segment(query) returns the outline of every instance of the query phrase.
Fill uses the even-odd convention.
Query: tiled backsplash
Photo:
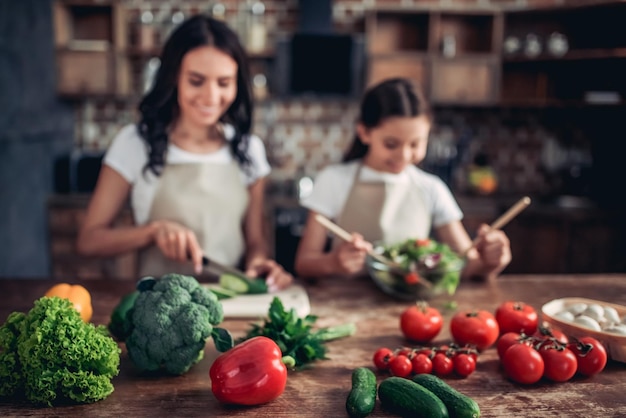
[[[503,193],[546,193],[557,190],[562,186],[558,176],[552,174],[568,162],[567,158],[577,155],[577,164],[584,168],[590,157],[584,141],[573,150],[564,149],[559,144],[563,140],[543,124],[541,111],[528,110],[515,112],[499,109],[436,109],[436,126],[431,134],[430,149],[424,167],[442,175],[455,190],[463,190],[466,186],[464,167],[479,150],[486,154],[499,179],[499,191]],[[256,107],[254,130],[265,142],[269,160],[273,167],[272,179],[278,181],[290,180],[303,173],[314,175],[327,164],[339,161],[354,135],[354,124],[358,111],[358,104],[355,100],[303,99],[273,99],[260,102]],[[88,151],[104,151],[121,127],[136,120],[135,101],[91,99],[77,102],[75,136],[77,148]],[[357,30],[366,10],[378,6],[413,7],[417,6],[474,7],[506,6],[521,7],[563,3],[556,0],[335,0],[333,4],[333,18],[338,30]],[[234,27],[239,27],[252,2],[229,0],[210,2],[190,0],[166,1],[125,0],[132,19],[137,19],[142,11],[151,10],[155,19],[180,10],[185,14],[214,11],[217,4],[223,5],[224,17]],[[298,0],[264,0],[267,33],[279,31],[293,31],[297,24]]]

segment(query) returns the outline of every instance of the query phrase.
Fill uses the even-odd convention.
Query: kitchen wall
[[[134,120],[136,102],[113,100],[60,101],[55,94],[54,57],[50,0],[21,0],[0,2],[0,184],[0,241],[3,249],[0,258],[0,276],[30,277],[47,275],[49,271],[46,200],[53,191],[53,165],[56,158],[75,149],[90,152],[103,152],[121,126]],[[431,143],[433,149],[425,163],[428,168],[443,176],[457,192],[464,193],[466,186],[463,167],[478,150],[486,153],[499,176],[500,193],[512,195],[527,193],[549,196],[560,193],[611,196],[624,203],[623,185],[607,184],[605,179],[618,174],[621,154],[610,151],[624,144],[618,110],[598,110],[591,117],[585,109],[553,110],[484,108],[479,109],[438,108]],[[264,101],[258,104],[254,130],[264,139],[273,168],[272,178],[274,187],[285,191],[293,178],[304,173],[313,175],[325,165],[339,160],[342,151],[352,139],[353,125],[358,105],[355,100],[322,100],[309,97]],[[336,0],[333,4],[333,20],[338,31],[360,31],[365,9],[378,6],[405,6],[486,7],[507,5],[521,8],[539,5],[562,4],[561,0]],[[265,0],[267,33],[292,32],[298,25],[298,0]],[[149,8],[159,15],[159,10],[194,12],[210,10],[217,2],[196,1],[122,0],[133,12],[131,18],[136,19],[141,11]],[[223,0],[225,17],[235,27],[241,27],[243,1]],[[601,163],[590,176],[586,176],[588,167],[594,160]]]
[[[71,150],[74,145],[74,109],[68,104],[57,99],[55,88],[53,38],[50,2],[46,0],[0,1],[0,271],[0,276],[33,277],[47,275],[49,267],[46,213],[46,199],[53,191],[52,171],[55,157]]]

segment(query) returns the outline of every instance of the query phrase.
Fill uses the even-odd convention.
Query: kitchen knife
[[[247,280],[251,280],[252,279],[242,271],[236,268],[225,265],[219,263],[214,260],[210,259],[206,256],[203,256],[202,260],[202,264],[204,268],[211,268],[219,272],[231,274],[235,276],[243,278]]]

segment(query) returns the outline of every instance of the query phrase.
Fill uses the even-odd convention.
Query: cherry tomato
[[[474,358],[470,355],[466,354],[457,354],[453,359],[454,370],[456,374],[462,377],[466,377],[475,371],[476,366],[476,362]]]
[[[411,374],[412,370],[412,364],[408,357],[402,355],[398,355],[390,361],[389,366],[390,371],[393,376],[402,377],[407,377]]]
[[[411,359],[412,366],[412,370],[414,374],[430,374],[433,369],[433,365],[431,359],[427,355],[419,354]]]
[[[576,355],[570,350],[566,348],[558,348],[553,345],[545,345],[540,348],[539,352],[544,362],[544,377],[555,382],[564,382],[570,380],[577,371],[578,363]]]
[[[577,358],[578,362],[578,367],[577,372],[585,376],[592,376],[602,371],[606,365],[607,361],[607,353],[605,348],[599,341],[592,337],[583,337],[578,340],[578,343],[573,342],[569,344],[568,348],[573,351]]]
[[[499,333],[499,327],[495,317],[489,312],[481,309],[477,311],[461,311],[456,313],[453,317],[450,324],[450,330],[453,338],[459,345],[474,344],[478,350],[483,350],[491,346],[497,340]]]
[[[522,302],[506,301],[499,306],[496,311],[495,316],[502,333],[513,332],[524,333],[531,336],[537,329],[538,321],[538,317],[537,313],[533,307]]]
[[[516,344],[509,347],[502,358],[502,365],[507,376],[514,381],[523,384],[532,384],[538,382],[543,375],[545,366],[541,355],[533,348],[525,344]]]
[[[434,373],[438,376],[446,376],[452,373],[454,366],[452,359],[448,357],[443,353],[437,353],[432,360],[432,369]]]
[[[440,312],[436,309],[422,302],[405,309],[400,318],[400,328],[405,337],[410,340],[422,343],[429,342],[441,331],[443,323],[443,318]]]
[[[388,348],[379,348],[375,353],[373,357],[373,362],[377,369],[382,370],[388,370],[390,361],[395,357],[392,350]]]
[[[511,346],[520,342],[521,335],[516,332],[508,332],[500,336],[497,342],[497,352],[500,359],[502,359],[507,349]]]
[[[405,283],[410,285],[413,284],[417,284],[421,279],[417,272],[410,272],[405,275]]]
[[[426,246],[430,245],[430,239],[417,239],[415,242],[417,246]]]
[[[542,325],[538,327],[538,329],[534,336],[540,338],[555,338],[559,342],[563,344],[568,344],[569,341],[568,338],[562,331],[548,327]]]

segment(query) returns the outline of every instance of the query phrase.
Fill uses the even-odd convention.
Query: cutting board
[[[230,298],[219,300],[222,304],[225,318],[253,318],[266,317],[271,303],[274,297],[279,297],[284,305],[285,310],[295,309],[299,316],[307,316],[310,312],[310,304],[307,292],[301,285],[292,285],[286,289],[276,292],[264,294],[248,295],[240,295]]]

